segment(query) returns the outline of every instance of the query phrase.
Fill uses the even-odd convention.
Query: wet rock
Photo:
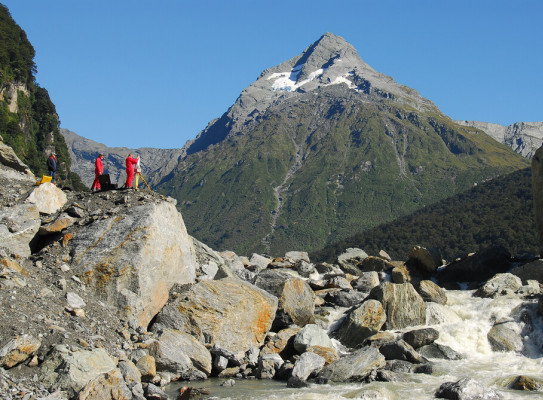
[[[417,349],[421,347],[432,343],[439,338],[439,332],[432,328],[425,328],[421,329],[405,332],[402,337],[404,341],[405,341],[415,349]]]
[[[218,346],[233,352],[246,351],[253,347],[261,347],[274,319],[277,307],[277,298],[264,290],[235,278],[227,278],[217,281],[203,281],[193,286],[181,296],[172,301],[158,314],[152,330],[157,331],[167,328],[171,328],[190,333],[206,346]]]
[[[362,250],[357,248],[349,248],[337,258],[337,263],[343,271],[354,275],[358,275],[363,271],[358,267],[358,263],[367,258],[368,254]]]
[[[540,390],[541,386],[541,384],[534,379],[530,377],[524,376],[518,376],[513,382],[511,385],[511,388],[516,390],[529,391],[536,391]]]
[[[115,369],[109,372],[99,375],[88,382],[78,395],[77,400],[93,400],[97,399],[106,400],[131,400],[133,397],[132,392],[127,386],[119,369]]]
[[[361,305],[350,312],[334,335],[338,339],[345,345],[351,347],[355,347],[364,342],[365,339],[379,332],[386,321],[386,315],[382,304],[376,300],[368,300]]]
[[[302,279],[295,276],[283,269],[267,270],[260,273],[255,280],[255,285],[278,298],[278,302],[277,313],[272,328],[274,331],[278,331],[292,324],[302,326],[315,322],[314,315],[314,305],[315,295],[309,284]]]
[[[25,361],[37,352],[37,351],[41,345],[41,341],[31,335],[25,334],[13,338],[7,343],[0,348],[0,367],[7,368],[11,368]]]
[[[331,340],[325,330],[314,324],[310,324],[303,327],[297,334],[294,339],[293,345],[296,351],[300,354],[304,353],[308,347],[315,346],[319,346],[323,347],[334,348],[333,344]]]
[[[141,326],[146,326],[167,301],[169,289],[175,284],[194,283],[196,265],[194,248],[185,228],[181,215],[172,203],[165,201],[160,201],[129,208],[122,215],[93,222],[70,241],[70,253],[72,257],[72,269],[88,288],[107,302],[117,308],[120,315],[125,319],[136,318]]]
[[[63,191],[51,183],[44,183],[34,189],[27,199],[26,202],[36,205],[40,213],[45,214],[53,214],[63,207],[67,201],[67,196]]]
[[[523,347],[522,339],[516,329],[517,325],[514,321],[506,319],[502,319],[495,322],[495,323],[487,335],[487,337],[493,351],[514,351],[518,352],[522,351]]]
[[[397,400],[397,396],[395,393],[384,387],[380,387],[378,388],[367,388],[359,389],[347,393],[343,396],[351,399],[366,400]]]
[[[386,360],[401,360],[416,364],[420,364],[424,361],[422,357],[415,349],[402,339],[389,343],[382,345],[379,350],[384,356]]]
[[[414,365],[410,362],[404,360],[392,359],[390,360],[386,360],[386,364],[385,369],[388,370],[398,373],[411,373],[413,369]]]
[[[432,281],[428,280],[422,280],[416,287],[418,292],[421,296],[425,302],[432,302],[444,305],[447,303],[447,299],[446,290],[440,287]]]
[[[492,298],[498,296],[507,294],[511,295],[522,287],[522,282],[520,278],[510,273],[501,273],[497,274],[487,281],[482,287],[475,291],[474,296],[486,298]]]
[[[501,400],[502,396],[492,389],[485,387],[478,382],[470,378],[464,378],[456,382],[447,382],[441,385],[438,391],[436,392],[435,397],[453,400],[475,400],[479,399],[490,400]]]
[[[163,376],[165,372],[170,376],[171,380],[177,380],[181,379],[185,380],[204,379],[211,375],[212,363],[210,352],[197,340],[192,336],[186,333],[172,329],[164,329],[159,335],[155,342],[149,346],[149,354],[154,357],[156,364],[157,372]]]
[[[261,379],[273,379],[277,371],[280,369],[284,362],[282,358],[277,354],[263,354],[259,359],[257,371],[257,377]]]
[[[384,308],[387,318],[385,325],[385,329],[389,330],[396,329],[402,329],[409,326],[422,325],[426,324],[426,305],[421,297],[410,283],[396,284],[389,282],[383,282],[382,284],[371,291],[369,297],[380,301]]]
[[[0,207],[0,243],[12,253],[20,255],[22,257],[27,257],[31,255],[30,243],[40,228],[41,222],[38,207],[33,204],[19,204],[12,207]]]
[[[293,368],[292,372],[292,376],[288,382],[288,386],[292,388],[291,378],[293,381],[306,381],[311,375],[315,375],[319,373],[325,364],[325,360],[320,356],[314,353],[310,352],[306,352],[301,355],[296,361]]]
[[[417,352],[422,356],[427,358],[431,358],[451,360],[458,360],[463,358],[463,356],[448,346],[435,343],[425,345],[417,349]]]
[[[151,383],[149,383],[146,387],[144,392],[145,394],[145,398],[148,400],[168,400],[169,398],[167,394],[159,387]]]
[[[382,368],[386,365],[384,356],[375,348],[371,347],[367,347],[356,351],[349,355],[339,359],[339,360],[324,367],[317,377],[317,383],[338,382],[363,382],[367,377],[378,369]]]

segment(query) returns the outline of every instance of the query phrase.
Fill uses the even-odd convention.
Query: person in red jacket
[[[95,161],[95,179],[92,185],[91,190],[100,190],[101,188],[99,180],[99,176],[103,174],[103,161],[102,163],[103,158],[103,154],[99,154]]]
[[[130,153],[126,159],[126,169],[127,179],[125,183],[124,188],[130,188],[132,187],[132,183],[134,176],[134,166],[140,158],[139,154],[136,159],[132,157],[132,153],[131,155]]]

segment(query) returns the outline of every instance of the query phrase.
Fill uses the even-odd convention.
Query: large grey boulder
[[[473,294],[476,296],[486,298],[490,298],[498,296],[507,294],[511,295],[518,291],[522,286],[522,281],[519,277],[514,275],[510,273],[500,273],[502,274],[497,274],[486,282],[486,283]]]
[[[344,320],[334,335],[341,343],[349,347],[355,347],[363,342],[367,338],[377,333],[386,322],[386,315],[383,306],[379,301],[370,299],[351,311]]]
[[[334,348],[333,342],[331,340],[325,330],[314,324],[308,324],[301,329],[295,336],[293,344],[296,351],[301,354],[305,352],[307,348],[313,346],[317,346],[329,348]]]
[[[288,271],[279,269],[273,270],[265,270],[258,274],[255,281],[255,285],[272,294],[278,298],[278,307],[277,314],[272,329],[276,332],[293,324],[300,326],[311,324],[315,322],[314,312],[315,308],[315,294],[307,282]]]
[[[439,338],[439,333],[436,329],[432,328],[424,328],[406,332],[401,336],[405,341],[414,348],[417,349],[423,346],[428,345],[432,343]]]
[[[0,367],[7,368],[11,368],[24,361],[37,352],[37,351],[41,345],[41,340],[34,337],[32,335],[24,334],[25,335],[16,336],[10,340],[0,348]]]
[[[80,392],[77,398],[79,400],[94,400],[98,399],[103,400],[129,400],[133,398],[132,392],[127,385],[124,380],[120,369],[117,368],[100,375],[90,380]]]
[[[194,283],[196,265],[194,248],[185,227],[182,217],[173,204],[167,201],[160,201],[127,209],[126,213],[94,222],[79,233],[70,241],[73,271],[89,289],[99,295],[103,300],[116,307],[121,317],[127,319],[134,318],[145,328],[151,320],[166,303],[170,288],[175,284]]]
[[[380,368],[384,368],[386,364],[384,356],[374,347],[366,347],[336,361],[324,367],[322,371],[317,375],[317,383],[338,382],[361,382],[372,373]]]
[[[442,384],[437,392],[436,391],[435,397],[453,400],[501,400],[502,396],[494,390],[486,387],[477,381],[470,378],[464,378],[456,382],[447,382]]]
[[[293,368],[292,373],[292,378],[296,381],[305,381],[313,374],[318,374],[321,370],[325,364],[325,359],[317,354],[310,352],[306,352],[301,355],[296,361]]]
[[[45,214],[52,214],[59,210],[67,203],[67,195],[53,184],[48,182],[42,184],[34,189],[27,199],[26,202],[34,204],[38,207],[39,212]]]
[[[419,294],[420,294],[424,301],[429,302],[433,302],[444,305],[447,303],[447,299],[446,290],[440,287],[431,280],[421,280],[417,286],[417,290]]]
[[[34,204],[26,203],[28,204],[19,204],[12,207],[2,207],[0,210],[0,240],[1,246],[5,247],[12,253],[20,255],[22,257],[27,257],[31,255],[30,243],[40,229],[41,221],[38,207]]]
[[[386,360],[398,360],[407,361],[414,364],[419,364],[423,362],[422,356],[410,345],[402,339],[395,340],[396,341],[382,345],[379,349],[380,353],[384,355]]]
[[[4,165],[10,169],[20,173],[22,173],[26,176],[23,179],[34,182],[35,178],[29,168],[19,159],[14,150],[3,142],[3,139],[0,135],[0,164]]]
[[[369,297],[378,300],[383,306],[385,310],[387,318],[385,325],[385,329],[389,330],[398,329],[402,329],[409,326],[422,325],[426,324],[426,305],[422,298],[416,291],[411,283],[396,284],[389,282],[383,282],[382,284],[371,291]]]
[[[368,271],[366,272],[362,272],[359,277],[351,282],[352,288],[358,291],[365,293],[369,293],[374,287],[378,286],[380,282],[378,273],[375,271]]]
[[[57,345],[53,351],[42,364],[40,368],[39,378],[45,387],[49,389],[66,391],[71,398],[82,389],[90,381],[100,375],[111,371],[116,368],[115,362],[103,348],[98,348],[90,351],[84,350],[73,352],[69,350],[63,345]]]
[[[191,334],[203,344],[210,347],[215,345],[233,352],[246,351],[253,347],[261,347],[274,319],[277,308],[277,298],[263,290],[253,285],[235,278],[227,278],[217,281],[203,281],[193,286],[181,296],[170,302],[157,316],[152,328],[155,332],[165,328],[173,328]]]
[[[514,321],[507,319],[503,319],[495,322],[493,326],[488,333],[487,337],[493,351],[513,351],[520,352],[523,348],[523,343],[522,338],[516,329],[517,325]]]
[[[417,349],[417,352],[422,356],[428,358],[432,358],[450,360],[458,360],[463,358],[463,356],[448,346],[436,343],[432,343],[423,346]]]
[[[164,329],[160,334],[156,341],[149,346],[149,354],[154,357],[157,370],[160,375],[168,374],[171,380],[177,380],[181,379],[185,380],[204,379],[208,377],[211,373],[212,365],[211,355],[204,345],[187,333],[182,332],[174,329]]]
[[[368,254],[364,251],[360,249],[356,248],[348,248],[345,252],[338,256],[337,262],[342,270],[347,273],[358,275],[363,271],[359,268],[358,264],[368,257]]]

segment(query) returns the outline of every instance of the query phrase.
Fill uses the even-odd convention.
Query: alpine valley
[[[390,77],[377,72],[362,60],[355,49],[341,37],[326,33],[299,55],[261,73],[257,80],[244,90],[233,105],[219,118],[213,121],[192,141],[179,150],[163,150],[165,167],[145,170],[155,190],[176,198],[190,234],[217,249],[230,249],[245,254],[256,252],[279,255],[291,249],[293,242],[300,250],[313,251],[362,231],[393,220],[470,188],[477,184],[528,166],[529,160],[480,130],[484,126],[473,122],[455,122],[415,90],[399,84]],[[73,134],[63,130],[76,165],[87,165],[85,176],[92,177],[92,161],[97,151],[108,152],[102,145],[93,147],[87,141],[86,150],[74,148]],[[148,149],[141,149],[142,161],[159,158]]]

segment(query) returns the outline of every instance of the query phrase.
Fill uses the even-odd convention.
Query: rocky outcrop
[[[94,291],[110,304],[114,305],[125,318],[136,318],[141,326],[147,326],[151,320],[167,302],[170,288],[175,284],[192,283],[195,279],[195,254],[181,215],[170,202],[163,201],[155,203],[140,205],[127,209],[125,213],[95,221],[74,237],[70,244],[72,268],[89,289]]]
[[[250,284],[234,278],[226,278],[219,281],[203,281],[193,286],[185,293],[165,306],[157,317],[152,329],[156,331],[166,328],[171,328],[190,333],[206,346],[218,346],[233,352],[246,351],[253,347],[259,347],[263,345],[266,334],[270,330],[277,308],[277,298],[261,289]]]
[[[0,246],[8,248],[12,252],[21,256],[26,257],[30,256],[31,252],[30,244],[33,239],[40,228],[41,221],[38,207],[34,204],[17,204],[11,207],[2,207],[0,210]]]
[[[335,382],[361,382],[373,372],[380,368],[382,368],[386,365],[384,356],[374,347],[368,347],[357,351],[330,364],[324,367],[318,375],[317,380],[320,383]]]

